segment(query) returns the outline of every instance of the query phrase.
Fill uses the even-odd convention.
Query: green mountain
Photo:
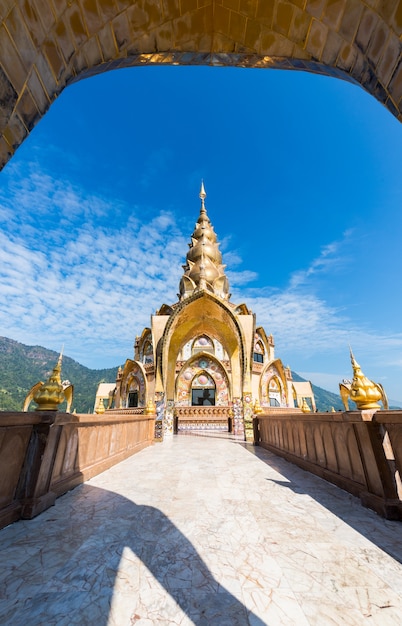
[[[39,346],[27,346],[11,339],[0,337],[0,410],[13,410],[18,411],[22,410],[24,399],[33,385],[40,381],[46,381],[58,360],[58,353]],[[94,370],[83,366],[67,356],[63,356],[61,376],[63,380],[69,380],[74,386],[74,398],[72,410],[76,409],[78,413],[92,413],[97,387],[100,382],[113,382],[116,378],[117,368]],[[61,405],[61,411],[65,405]]]
[[[322,388],[312,384],[312,386],[318,411],[331,411],[333,407],[336,411],[340,410],[344,410],[343,404],[340,395],[335,394]],[[292,371],[292,377],[295,382],[303,382],[306,380],[301,377],[296,373]],[[355,410],[355,403],[350,400],[349,405],[351,410]]]

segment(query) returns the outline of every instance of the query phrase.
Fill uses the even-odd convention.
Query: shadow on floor
[[[400,521],[391,521],[382,518],[370,509],[363,507],[359,499],[329,482],[304,470],[269,451],[261,447],[243,442],[236,445],[241,445],[252,454],[282,475],[285,480],[269,480],[298,494],[306,494],[318,502],[324,507],[363,536],[399,562],[402,563],[402,525]]]
[[[9,548],[12,565],[5,552],[0,557],[4,565],[8,564],[9,574],[4,571],[0,581],[0,624],[17,624],[70,626],[74,624],[102,626],[108,624],[134,624],[144,618],[146,623],[178,624],[177,608],[173,602],[167,602],[169,595],[192,622],[197,626],[265,626],[263,622],[215,580],[213,575],[191,543],[161,511],[151,506],[138,505],[116,493],[84,484],[57,501],[55,507],[62,506],[63,516],[55,509],[51,509],[30,522],[18,522],[24,530]],[[123,618],[120,608],[115,614],[114,602],[127,607],[128,615]],[[124,548],[129,548],[142,562],[136,561],[127,549],[123,555]],[[158,580],[159,587],[151,578]]]

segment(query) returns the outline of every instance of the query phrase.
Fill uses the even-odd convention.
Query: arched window
[[[139,397],[139,389],[140,387],[138,379],[136,377],[132,377],[128,383],[126,404],[127,408],[138,407]]]
[[[277,407],[281,406],[281,388],[278,379],[275,377],[269,381],[268,388],[269,404],[273,407]]]
[[[253,361],[259,363],[263,363],[264,361],[264,354],[265,352],[264,347],[261,341],[257,341],[254,346]]]
[[[153,351],[151,342],[147,341],[144,345],[143,352],[143,363],[145,364],[149,363],[153,363]]]
[[[192,346],[192,355],[196,354],[200,352],[207,352],[213,354],[215,353],[214,344],[212,340],[206,335],[201,335],[194,340]]]
[[[214,406],[216,397],[216,386],[214,381],[211,376],[204,371],[203,371],[193,378],[191,389],[191,402],[192,406]]]

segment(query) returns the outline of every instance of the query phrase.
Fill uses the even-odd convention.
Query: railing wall
[[[345,413],[273,414],[256,416],[254,422],[254,433],[255,443],[264,447],[309,471],[335,484],[360,498],[363,504],[389,519],[402,519],[402,491],[401,487],[402,467],[402,411],[354,411]]]
[[[51,412],[0,413],[0,528],[21,518],[30,519],[52,505],[57,497],[95,475],[105,470],[152,443],[154,437],[155,415],[135,414],[123,411],[115,411],[101,415],[80,415]]]

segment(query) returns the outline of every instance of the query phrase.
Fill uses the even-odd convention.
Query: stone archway
[[[295,69],[330,75],[359,84],[387,107],[393,115],[402,121],[402,0],[389,0],[370,7],[365,0],[287,0],[206,0],[202,3],[188,3],[177,0],[139,0],[134,4],[129,0],[44,0],[3,0],[0,10],[0,168],[6,163],[65,87],[71,83],[86,77],[113,69],[148,64],[215,65],[242,67]]]

